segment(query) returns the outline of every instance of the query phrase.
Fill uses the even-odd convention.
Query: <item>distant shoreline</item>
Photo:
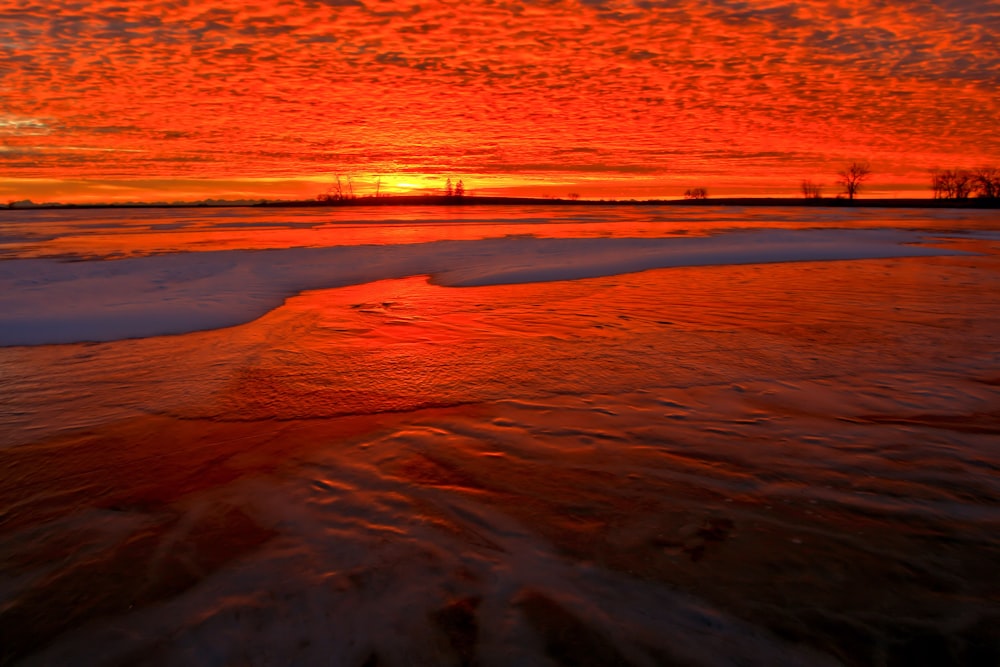
[[[41,204],[26,206],[0,207],[0,211],[123,209],[258,208],[317,208],[425,206],[459,207],[478,206],[683,206],[797,207],[953,209],[1000,209],[1000,200],[978,198],[961,200],[947,199],[890,199],[882,198],[858,199],[752,198],[747,197],[727,198],[653,200],[578,200],[551,198],[476,196],[451,197],[440,195],[403,195],[402,196],[366,197],[329,201],[306,200],[266,201],[255,203],[136,203],[114,204]]]

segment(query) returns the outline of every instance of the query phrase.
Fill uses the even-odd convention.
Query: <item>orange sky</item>
[[[678,197],[687,187],[706,186],[710,194],[793,195],[804,177],[826,184],[826,195],[836,195],[835,171],[854,159],[870,160],[875,175],[863,194],[928,196],[929,168],[1000,165],[1000,2],[944,0],[782,2],[775,0],[705,0],[537,2],[476,1],[411,3],[376,0],[157,0],[135,3],[118,0],[0,0],[0,200],[104,201],[313,196],[325,190],[332,174],[353,177],[356,193],[367,193],[381,174],[383,191],[400,192],[442,187],[445,177],[460,178],[475,193],[629,198]]]

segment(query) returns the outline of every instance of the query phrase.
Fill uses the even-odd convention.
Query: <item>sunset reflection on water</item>
[[[736,229],[799,228],[864,228],[897,227],[946,231],[995,228],[995,213],[988,210],[937,210],[750,207],[714,206],[684,207],[630,206],[620,205],[465,207],[416,206],[410,207],[202,208],[182,209],[32,210],[4,211],[0,220],[4,233],[0,240],[0,258],[52,256],[63,257],[118,257],[177,252],[198,252],[218,250],[401,244],[527,236],[546,238],[649,238],[706,234]]]
[[[192,654],[205,664],[258,663],[268,654],[303,664],[760,664],[896,664],[931,654],[942,664],[987,664],[998,650],[994,632],[998,555],[1000,434],[1000,249],[994,241],[949,242],[981,255],[669,269],[586,280],[465,288],[440,287],[420,276],[300,294],[254,322],[224,330],[117,342],[0,349],[7,447],[0,452],[0,555],[5,573],[0,621],[9,632],[2,657],[52,663],[185,662]]]

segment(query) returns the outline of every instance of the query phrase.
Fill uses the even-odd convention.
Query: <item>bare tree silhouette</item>
[[[695,188],[691,188],[685,191],[684,195],[685,199],[690,199],[694,200],[699,199],[708,199],[708,194],[707,189],[703,187],[697,187]]]
[[[937,169],[931,172],[931,186],[934,198],[939,199],[955,199],[962,200],[967,199],[974,194],[978,197],[990,199],[1000,198],[1000,170],[995,167],[987,166],[971,171],[960,169]]]
[[[1000,198],[1000,169],[990,166],[985,166],[975,170],[973,174],[973,179],[976,192],[978,197],[992,199]]]
[[[965,170],[955,170],[953,173],[953,190],[954,198],[962,200],[968,199],[973,189],[973,177],[971,173]]]
[[[339,201],[344,199],[343,189],[341,179],[338,173],[335,177],[334,183],[329,187],[325,193],[320,194],[317,198],[318,201],[325,202]]]
[[[849,199],[853,200],[860,190],[862,183],[870,178],[872,173],[869,162],[854,162],[848,167],[838,173],[838,183],[844,187],[844,190]]]
[[[953,187],[952,170],[946,170],[934,169],[931,173],[931,185],[934,199],[946,199],[953,197]]]
[[[327,202],[342,201],[356,198],[353,189],[353,180],[351,176],[346,177],[346,191],[345,189],[344,182],[339,174],[336,174],[333,182],[326,192],[317,196],[317,200],[321,202]]]
[[[805,199],[822,199],[822,184],[817,184],[810,180],[806,179],[801,182],[801,189]]]

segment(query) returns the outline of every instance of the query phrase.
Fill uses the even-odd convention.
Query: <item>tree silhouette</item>
[[[814,183],[813,181],[806,179],[801,182],[801,189],[805,199],[822,199],[822,185]]]
[[[838,173],[838,183],[842,185],[849,199],[853,200],[860,190],[862,184],[865,180],[869,179],[872,173],[869,162],[854,162],[848,167]]]
[[[1000,170],[994,167],[982,167],[972,171],[957,169],[934,170],[931,174],[931,185],[934,199],[955,199],[962,200],[967,199],[974,194],[981,198],[994,199],[1000,197]]]
[[[703,187],[697,187],[695,188],[691,188],[685,191],[684,195],[685,199],[690,199],[694,200],[699,199],[708,199],[708,194],[707,189]]]
[[[946,199],[953,197],[953,185],[952,170],[944,170],[936,169],[931,172],[931,185],[934,199]]]
[[[971,173],[965,170],[955,170],[953,185],[954,198],[962,200],[968,199],[973,189],[973,177]]]
[[[932,171],[932,190],[936,199],[967,199],[972,190],[972,176],[968,172],[958,169],[947,169]]]
[[[454,193],[452,182],[449,176],[446,183],[445,194],[446,197],[452,197]]]
[[[462,180],[460,178],[456,184],[454,190],[454,197],[459,198],[463,197],[465,194],[465,188]]]
[[[974,186],[978,196],[983,198],[994,199],[1000,198],[1000,169],[994,167],[988,166],[976,169],[973,175]]]

